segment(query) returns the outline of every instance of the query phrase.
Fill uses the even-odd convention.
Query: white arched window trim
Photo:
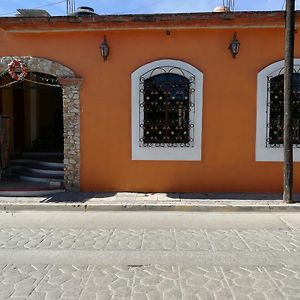
[[[164,60],[158,60],[142,66],[133,72],[131,76],[132,88],[131,86],[132,96],[132,115],[131,119],[132,123],[132,160],[175,160],[190,161],[201,160],[202,121],[203,84],[203,73],[190,64],[177,60],[166,59]],[[162,67],[170,67],[184,69],[195,76],[195,102],[194,125],[194,142],[192,147],[140,147],[139,138],[139,101],[141,96],[140,85],[141,76],[150,71]]]
[[[269,95],[268,86],[268,76],[274,76],[279,75],[279,72],[284,73],[284,60],[281,60],[270,65],[266,67],[258,73],[257,78],[257,112],[256,135],[256,161],[283,161],[283,147],[277,148],[273,148],[269,146],[266,141],[267,139],[267,118],[270,118],[267,114],[268,110],[267,105]],[[293,152],[294,156],[294,161],[300,161],[300,149],[295,147]],[[294,59],[294,69],[300,69],[300,59]]]

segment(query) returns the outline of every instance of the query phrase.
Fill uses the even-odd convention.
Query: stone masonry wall
[[[80,191],[80,93],[79,91],[81,83],[81,79],[73,79],[61,78],[59,81],[63,88],[63,108],[64,130],[64,176],[65,186],[67,190],[72,191]]]

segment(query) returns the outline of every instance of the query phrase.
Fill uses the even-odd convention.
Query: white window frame
[[[142,66],[133,72],[131,76],[131,128],[132,160],[184,160],[188,161],[193,160],[201,160],[202,121],[203,84],[203,73],[191,65],[180,60],[162,59],[147,64]],[[139,101],[143,94],[140,90],[140,82],[141,76],[150,71],[162,67],[170,67],[184,69],[195,76],[195,103],[194,126],[194,141],[193,146],[189,147],[140,147],[139,138]],[[160,74],[155,71],[155,75]]]
[[[267,105],[269,95],[268,92],[268,76],[275,76],[284,73],[284,60],[282,60],[269,65],[259,72],[257,76],[257,109],[256,132],[256,161],[283,161],[283,147],[268,147],[267,142],[267,118],[270,118],[267,114],[268,110]],[[300,148],[294,148],[293,153],[294,157],[294,161],[300,161]],[[299,70],[300,66],[300,59],[294,59],[294,69]]]
[[[169,59],[165,59],[163,60],[159,60],[143,65],[132,73],[131,78],[132,85],[131,89],[132,93],[132,114],[131,118],[132,134],[132,160],[171,160],[175,161],[179,160],[186,161],[197,161],[201,160],[202,121],[203,84],[203,73],[191,65],[182,61]],[[139,141],[139,116],[140,114],[139,105],[140,97],[144,96],[140,89],[140,82],[141,76],[150,71],[162,67],[170,67],[184,69],[195,76],[195,102],[194,125],[194,141],[193,146],[189,147],[141,147]],[[157,71],[155,75],[159,74]]]

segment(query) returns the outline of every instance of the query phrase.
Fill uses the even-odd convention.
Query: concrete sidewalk
[[[81,192],[79,193],[59,193],[48,196],[36,197],[0,197],[0,209],[3,211],[14,211],[35,210],[46,211],[50,210],[71,211],[145,211],[197,211],[208,212],[212,211],[216,212],[253,211],[263,212],[276,211],[291,212],[300,211],[300,194],[295,195],[296,204],[287,204],[282,201],[282,195],[278,194],[258,194],[224,193],[129,193],[125,192],[119,193],[87,193]]]

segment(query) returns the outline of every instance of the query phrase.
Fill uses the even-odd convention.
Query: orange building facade
[[[2,71],[9,59],[17,58],[28,63],[28,71],[43,73],[57,77],[65,95],[70,85],[76,85],[75,97],[80,109],[73,124],[79,131],[79,137],[72,137],[79,143],[78,160],[70,164],[70,148],[64,151],[65,170],[71,174],[67,185],[72,189],[84,191],[192,192],[281,192],[283,178],[282,149],[278,136],[280,113],[272,115],[277,103],[270,90],[279,86],[273,78],[282,74],[284,47],[284,12],[245,12],[241,13],[209,13],[193,14],[74,17],[30,18],[0,18],[0,28]],[[295,191],[300,193],[300,149],[295,147]],[[172,108],[168,117],[160,117],[156,107],[153,118],[153,107],[161,100]],[[240,45],[239,52],[234,59],[228,48],[235,32]],[[102,59],[99,49],[105,34],[110,51],[106,62]],[[300,43],[296,32],[295,58],[300,57]],[[43,60],[52,63],[52,68],[43,66]],[[168,94],[169,87],[169,100],[160,99],[160,95]],[[168,130],[164,138],[160,138],[160,130]],[[294,65],[297,74],[300,62],[296,59]],[[8,92],[4,91],[1,96],[3,102]],[[35,58],[39,66],[34,70]],[[275,122],[277,127],[269,130]],[[67,139],[65,126],[65,148]],[[165,85],[166,77],[171,80]],[[300,21],[297,13],[297,25]],[[270,100],[274,107],[270,109]],[[171,103],[177,101],[176,107]]]

